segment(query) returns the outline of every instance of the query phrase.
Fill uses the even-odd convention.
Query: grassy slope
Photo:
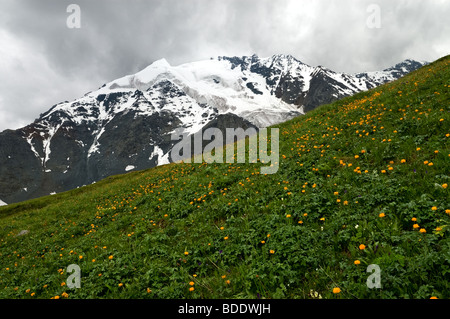
[[[450,183],[450,100],[450,58],[446,57],[395,82],[319,108],[306,115],[280,125],[280,170],[274,175],[259,175],[259,164],[175,164],[109,178],[99,183],[70,192],[0,208],[0,298],[206,298],[311,298],[311,289],[326,298],[450,298],[450,264],[450,188],[445,186]],[[67,267],[70,263],[81,266],[81,289],[72,290],[67,287]],[[369,289],[365,283],[370,274],[365,271],[369,264],[378,264],[381,270],[381,289]],[[15,237],[22,230],[29,230],[28,235]],[[341,288],[340,294],[332,294],[335,287]]]

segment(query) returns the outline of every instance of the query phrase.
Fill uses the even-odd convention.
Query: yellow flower
[[[403,159],[402,158],[401,163],[406,163],[406,161],[407,160]]]
[[[195,290],[195,288],[194,287],[190,287],[189,290],[191,292]]]
[[[363,244],[361,244],[360,246],[359,244],[359,249],[362,250],[363,250],[367,247]]]
[[[341,292],[341,289],[339,287],[335,287],[335,289],[334,287],[332,292],[335,294],[337,294]]]
[[[119,283],[118,286],[121,287],[123,286],[123,283]]]
[[[359,265],[360,264],[360,260],[355,260],[354,263],[355,265]]]
[[[437,209],[436,205],[435,207],[434,205],[431,209],[432,211],[436,211]]]
[[[186,251],[185,250],[184,255],[188,256],[186,255],[189,255],[189,253],[190,252]]]
[[[232,282],[230,280],[226,280],[226,284],[230,284]]]
[[[290,218],[291,216],[292,215],[288,214],[287,213],[286,218]]]
[[[303,221],[299,220],[301,221],[298,221],[298,224],[303,224]]]
[[[442,187],[445,189],[449,186],[445,183],[446,184],[442,184]]]
[[[224,240],[228,240],[229,238],[230,237],[226,236],[225,235]]]
[[[190,286],[194,286],[195,283],[192,281],[190,282],[189,283]]]
[[[151,293],[152,292],[150,288],[147,288],[147,293]]]
[[[422,227],[419,231],[421,232],[419,233],[426,233],[426,230],[423,228]]]
[[[433,297],[430,297],[430,299],[439,299],[435,296],[431,296]]]
[[[420,226],[418,224],[414,224],[413,227],[415,229],[419,228]]]
[[[276,252],[274,250],[270,250],[270,254],[274,254]]]
[[[263,240],[260,242],[263,244],[265,244],[265,241]]]
[[[445,210],[446,214],[450,214],[450,209],[447,209]]]
[[[385,213],[380,213],[379,216],[381,218],[385,217]]]
[[[110,261],[111,260],[113,259],[113,255],[111,255],[108,257]]]
[[[417,218],[414,217],[410,220],[413,221],[415,222],[416,220],[417,222]]]

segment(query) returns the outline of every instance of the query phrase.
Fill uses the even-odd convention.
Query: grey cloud
[[[8,61],[0,65],[0,82],[7,84],[0,86],[0,129],[15,128],[30,122],[55,103],[76,98],[118,77],[134,73],[160,58],[165,58],[174,65],[221,55],[250,55],[255,53],[263,57],[278,53],[291,54],[309,65],[323,65],[336,71],[353,72],[382,69],[407,58],[434,60],[450,52],[448,36],[450,27],[446,20],[450,13],[449,1],[407,0],[390,1],[354,0],[275,0],[109,0],[0,0],[0,39],[7,42],[5,47],[20,47],[19,56],[0,50],[0,60]],[[370,29],[366,26],[367,6],[372,3],[380,4],[382,28]],[[66,28],[67,5],[77,3],[81,9],[81,29]]]

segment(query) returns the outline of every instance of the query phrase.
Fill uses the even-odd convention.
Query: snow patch
[[[125,168],[125,172],[126,170],[127,172],[132,170],[135,169],[135,166],[131,165],[129,165]]]
[[[0,206],[4,206],[9,205],[1,200],[0,201]]]

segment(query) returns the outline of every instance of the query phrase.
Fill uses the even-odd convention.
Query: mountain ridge
[[[219,115],[234,115],[258,128],[274,125],[304,114],[318,106],[366,90],[395,79],[422,65],[422,63],[411,60],[406,60],[383,71],[353,75],[337,73],[322,67],[312,67],[288,55],[276,55],[264,58],[254,55],[241,57],[223,57],[172,66],[164,58],[156,61],[139,72],[113,80],[75,100],[58,103],[42,114],[32,123],[18,130],[7,130],[0,133],[0,199],[8,203],[25,200],[90,184],[108,176],[122,173],[131,170],[139,170],[169,163],[168,154],[174,143],[170,140],[170,134],[177,128],[182,128],[187,134],[194,134],[215,121]]]

